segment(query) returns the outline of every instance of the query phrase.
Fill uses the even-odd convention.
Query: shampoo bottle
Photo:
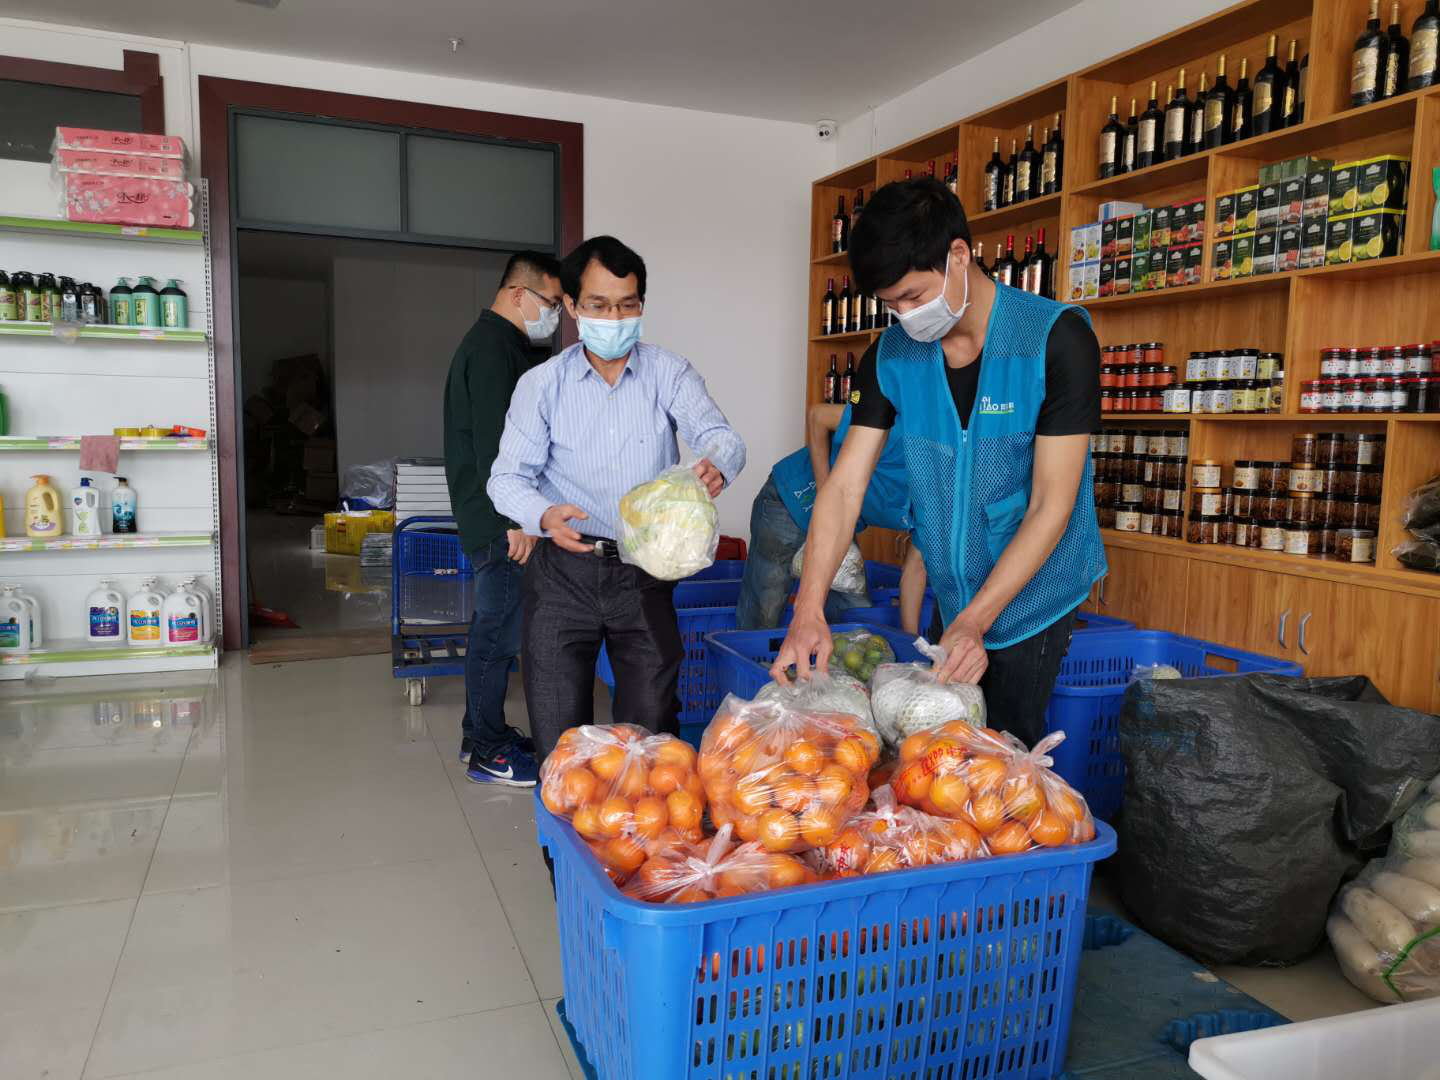
[[[59,494],[50,482],[50,478],[44,474],[31,477],[36,482],[26,494],[25,515],[26,533],[28,537],[46,539],[62,536],[63,522]]]
[[[117,476],[117,485],[111,495],[113,532],[117,534],[132,534],[137,532],[136,516],[137,500],[134,489],[130,488],[125,477]]]

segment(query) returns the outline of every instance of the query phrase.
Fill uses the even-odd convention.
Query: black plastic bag
[[[1117,858],[1122,898],[1147,931],[1210,963],[1291,963],[1309,954],[1322,938],[1329,904],[1341,882],[1384,847],[1392,824],[1423,790],[1423,779],[1440,771],[1440,717],[1390,705],[1365,676],[1313,679],[1252,675],[1171,681],[1143,680],[1130,685],[1120,723],[1120,741],[1128,772]]]

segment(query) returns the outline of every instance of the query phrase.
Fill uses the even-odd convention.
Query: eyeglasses
[[[537,300],[542,310],[550,310],[560,307],[560,299],[552,300],[528,286],[521,286]]]
[[[607,300],[596,298],[589,298],[577,305],[578,311],[586,317],[607,318],[618,312],[621,317],[629,318],[640,315],[643,310],[643,302],[637,298],[629,298],[617,304]]]

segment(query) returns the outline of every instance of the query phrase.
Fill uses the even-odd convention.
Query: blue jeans
[[[475,570],[475,607],[469,631],[465,664],[466,709],[462,722],[463,737],[474,741],[482,753],[490,753],[509,742],[512,734],[507,727],[504,708],[511,665],[520,651],[523,568],[508,557],[508,539],[503,535],[473,555]]]
[[[779,628],[794,583],[790,568],[793,558],[806,539],[807,530],[798,525],[779,495],[774,479],[770,477],[752,502],[750,547],[743,574],[737,609],[737,627],[743,630]],[[843,621],[845,611],[853,607],[870,606],[868,594],[842,593],[830,590],[825,606],[826,618],[832,622]]]

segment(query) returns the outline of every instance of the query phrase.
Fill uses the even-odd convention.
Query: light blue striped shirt
[[[644,342],[636,347],[613,388],[593,369],[579,343],[522,375],[511,398],[504,430],[486,489],[497,509],[532,535],[541,535],[540,519],[551,505],[571,503],[589,513],[589,519],[571,524],[583,533],[618,539],[618,506],[622,495],[679,462],[676,432],[697,456],[706,456],[722,472],[727,485],[735,480],[746,462],[745,445],[707,391],[703,378],[685,358]]]

